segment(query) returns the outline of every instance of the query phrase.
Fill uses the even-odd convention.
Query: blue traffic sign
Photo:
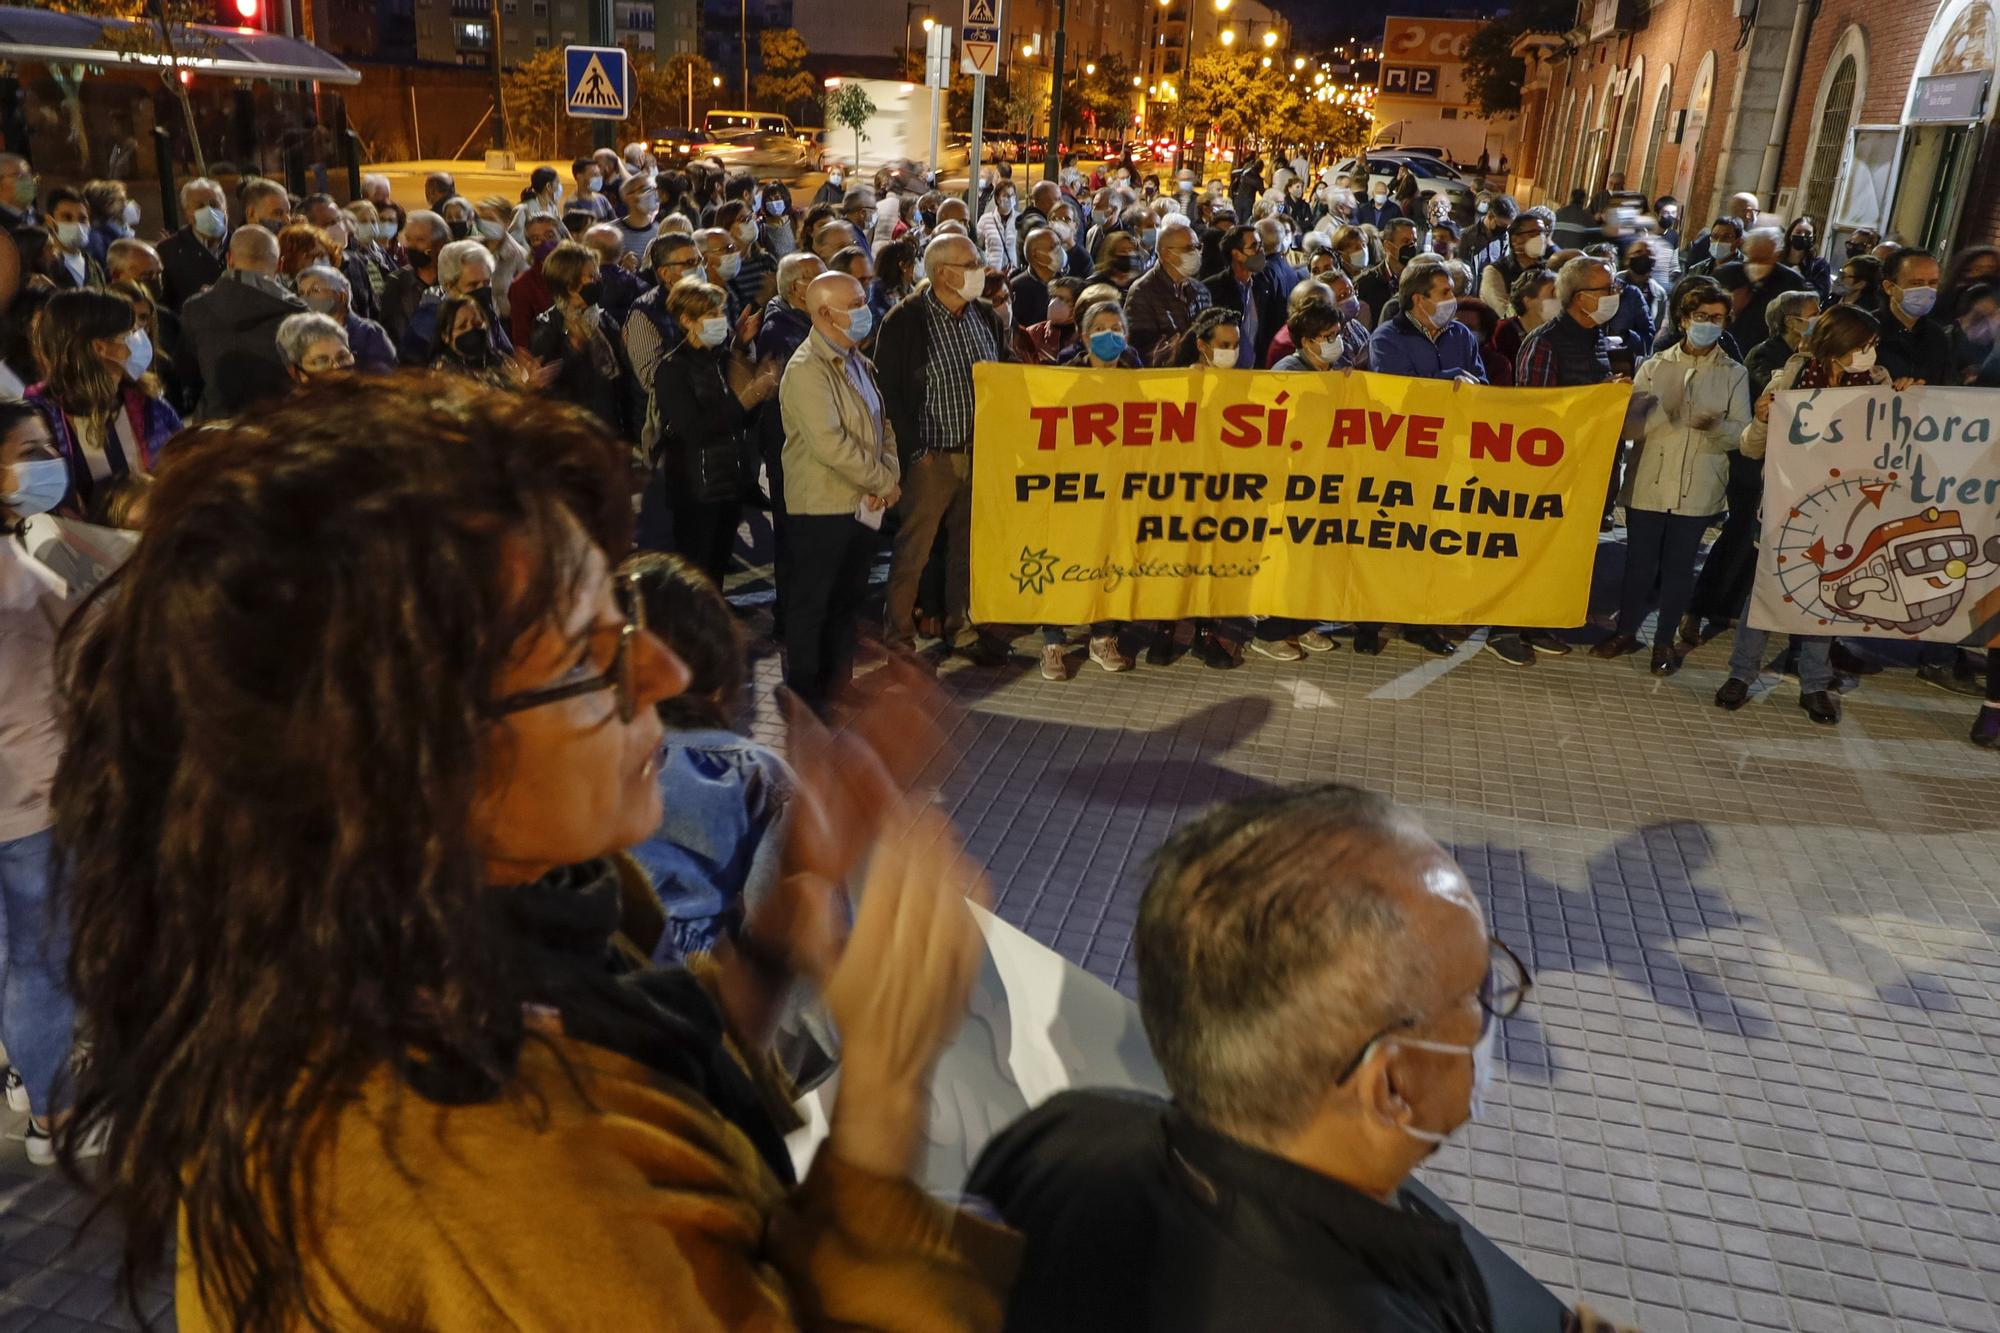
[[[565,48],[565,83],[567,112],[570,117],[616,120],[628,119],[630,108],[628,57],[624,48],[570,46]]]

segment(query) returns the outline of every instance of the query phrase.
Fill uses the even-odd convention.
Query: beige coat
[[[852,514],[864,495],[889,496],[899,484],[900,470],[894,434],[884,408],[875,412],[847,378],[846,361],[856,361],[871,384],[876,381],[872,364],[857,351],[841,353],[815,331],[798,347],[783,373],[779,397],[785,440],[782,453],[786,507],[789,513],[815,515]]]
[[[1647,413],[1638,452],[1628,471],[1622,499],[1630,508],[1692,516],[1711,515],[1724,510],[1728,468],[1727,457],[1752,419],[1747,370],[1718,349],[1700,357],[1678,344],[1644,361],[1634,374],[1633,393],[1651,395],[1655,402]],[[1715,414],[1714,425],[1696,428],[1692,421],[1705,414]]]

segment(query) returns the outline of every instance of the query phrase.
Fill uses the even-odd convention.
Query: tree
[[[1032,134],[1035,126],[1046,114],[1047,98],[1026,79],[1017,89],[1010,86],[1000,106],[1003,125],[1009,130]],[[992,100],[992,91],[989,87],[989,106]]]
[[[1519,111],[1521,88],[1526,76],[1525,61],[1509,50],[1517,38],[1528,32],[1563,33],[1573,27],[1577,12],[1574,0],[1516,0],[1509,11],[1483,25],[1468,41],[1462,73],[1472,100],[1482,116],[1489,117]]]
[[[683,53],[671,56],[659,67],[664,87],[677,99],[674,103],[678,115],[684,115],[693,129],[693,103],[709,97],[716,71],[705,57],[697,53]]]
[[[1065,83],[1063,106],[1064,130],[1106,135],[1124,124],[1129,115],[1131,99],[1130,75],[1120,55],[1111,54],[1076,63]]]
[[[1255,132],[1260,120],[1259,92],[1252,74],[1256,67],[1254,57],[1225,48],[1202,53],[1190,61],[1178,90],[1182,121],[1233,139]]]
[[[565,143],[575,122],[565,114],[565,76],[563,51],[548,48],[502,74],[502,92],[508,123],[518,149],[526,156],[555,158],[565,156]]]
[[[826,93],[823,100],[829,127],[837,125],[851,129],[855,145],[853,160],[858,165],[860,157],[860,146],[865,137],[864,128],[877,109],[864,88],[857,83],[844,83]]]
[[[207,167],[189,92],[179,76],[189,59],[209,53],[217,44],[215,39],[186,25],[214,22],[217,15],[207,0],[41,0],[41,7],[58,12],[131,21],[134,27],[106,30],[99,39],[105,48],[162,59],[160,77],[179,102],[197,175],[206,175]],[[69,109],[73,139],[81,149],[88,146],[79,97],[83,66],[50,64],[49,69]]]
[[[763,70],[755,79],[755,91],[758,99],[788,113],[814,97],[817,86],[813,77],[803,66],[808,54],[805,42],[796,29],[790,27],[763,30],[759,36]]]

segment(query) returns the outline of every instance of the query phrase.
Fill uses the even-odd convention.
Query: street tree
[[[187,85],[179,77],[184,68],[192,69],[191,59],[208,54],[217,43],[209,35],[194,30],[187,25],[213,23],[218,15],[207,0],[41,0],[40,7],[55,12],[131,21],[132,27],[105,30],[99,41],[106,49],[143,55],[161,62],[159,74],[181,108],[189,149],[198,175],[207,175],[205,156]],[[88,138],[79,91],[85,67],[80,64],[51,63],[48,68],[62,95],[70,140],[87,153]]]
[[[1120,55],[1110,54],[1075,63],[1066,82],[1063,102],[1065,131],[1108,135],[1124,124],[1130,113],[1131,94],[1130,73]]]
[[[803,67],[809,51],[796,28],[765,29],[759,36],[763,72],[756,77],[754,85],[757,99],[790,115],[814,98],[817,86],[813,76]]]
[[[1196,143],[1202,143],[1208,131],[1230,139],[1239,139],[1258,130],[1260,114],[1254,78],[1255,58],[1227,49],[1216,49],[1197,56],[1190,61],[1178,90],[1181,119],[1196,130]]]
[[[826,92],[823,100],[828,126],[840,126],[848,129],[853,133],[854,145],[853,163],[859,164],[860,146],[865,137],[864,130],[868,121],[876,112],[877,108],[864,87],[857,83],[844,82],[839,86]]]
[[[670,56],[660,66],[663,84],[674,98],[675,115],[667,118],[668,122],[677,121],[684,117],[689,128],[693,128],[695,103],[709,97],[716,71],[705,57],[697,53],[683,53]]]
[[[524,62],[503,71],[501,85],[508,126],[518,148],[525,156],[561,158],[583,141],[581,133],[571,143],[572,127],[580,123],[572,120],[565,112],[565,76],[563,52],[557,48],[539,51]]]
[[[1574,0],[1516,0],[1509,9],[1480,28],[1467,42],[1463,73],[1470,98],[1482,117],[1491,117],[1519,111],[1521,90],[1526,74],[1525,61],[1509,50],[1517,38],[1529,32],[1563,33],[1573,25],[1577,12]]]

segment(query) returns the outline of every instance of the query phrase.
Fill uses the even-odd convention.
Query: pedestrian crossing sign
[[[630,115],[628,56],[623,48],[570,46],[565,48],[565,81],[567,112],[570,117],[616,120],[624,120]]]

